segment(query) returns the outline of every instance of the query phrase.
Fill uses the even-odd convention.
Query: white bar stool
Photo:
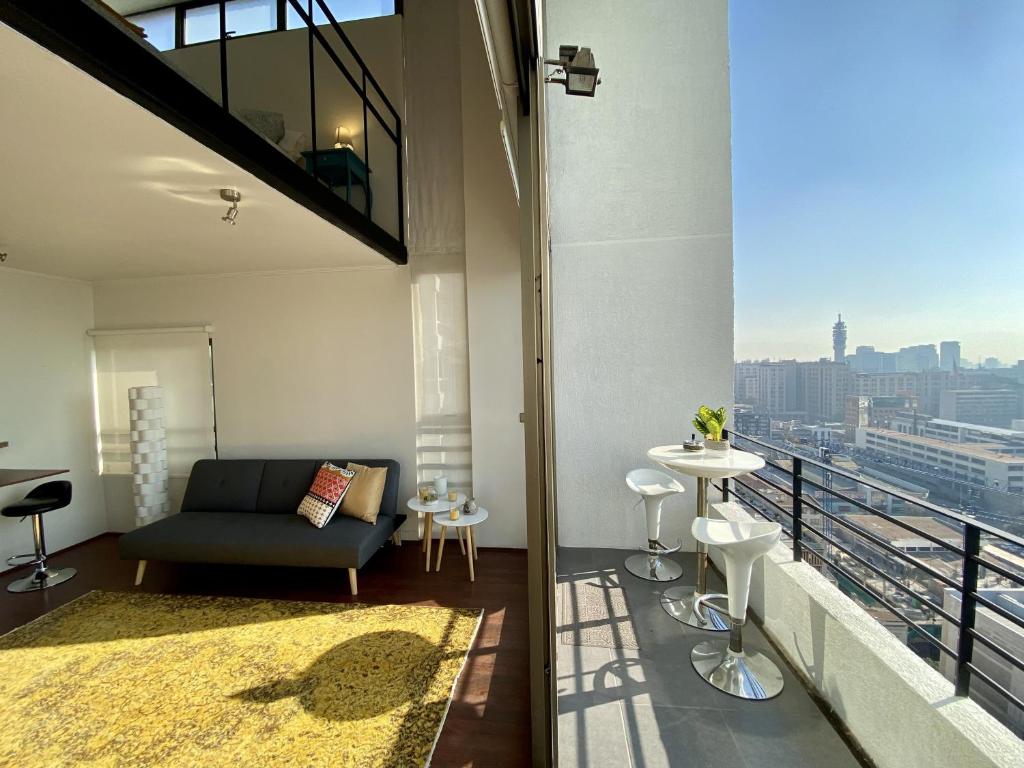
[[[681,542],[673,548],[666,548],[659,540],[662,502],[666,497],[679,493],[683,493],[685,489],[681,483],[665,473],[653,469],[639,468],[629,472],[626,477],[627,487],[642,497],[645,505],[648,542],[646,548],[642,547],[640,553],[628,557],[625,562],[626,569],[635,576],[645,580],[662,582],[678,579],[682,574],[682,566],[671,560],[663,559],[663,556],[681,550]]]
[[[727,645],[724,640],[704,641],[697,645],[691,653],[691,662],[698,674],[713,686],[726,693],[743,699],[762,700],[777,696],[783,689],[782,673],[776,664],[763,654],[743,651],[742,627],[745,622],[753,563],[768,552],[780,539],[782,528],[779,523],[747,521],[738,522],[697,518],[691,530],[697,540],[720,549],[725,559],[730,623],[730,635]],[[710,599],[710,595],[697,600]]]

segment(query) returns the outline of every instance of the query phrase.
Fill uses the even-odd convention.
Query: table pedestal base
[[[719,611],[710,605],[704,604],[703,609],[703,616],[699,616],[692,611],[695,598],[700,596],[694,586],[676,586],[663,591],[661,598],[661,604],[665,611],[676,620],[689,626],[699,629],[712,632],[721,632],[729,630],[729,615],[725,612]],[[725,594],[713,596],[725,598]]]
[[[681,566],[672,560],[657,555],[653,556],[644,553],[637,553],[627,558],[624,563],[626,570],[635,576],[649,581],[664,582],[672,581],[681,577],[683,570]]]

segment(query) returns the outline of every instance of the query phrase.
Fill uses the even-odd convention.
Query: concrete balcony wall
[[[829,703],[859,744],[879,768],[935,768],[946,765],[961,768],[1017,768],[1024,764],[1024,743],[970,699],[954,697],[953,685],[806,563],[795,563],[786,539],[754,567],[749,609],[763,620],[763,629],[805,680]],[[714,504],[716,515],[732,520],[752,519],[748,512],[735,502]],[[718,568],[724,571],[722,557],[712,549],[711,558]]]
[[[656,0],[627,6],[611,0],[559,0],[545,5],[545,54],[555,56],[561,43],[591,46],[604,79],[594,99],[568,96],[556,85],[546,86],[550,205],[554,440],[559,545],[574,547],[624,547],[645,542],[643,515],[623,481],[628,470],[650,465],[645,452],[655,445],[681,442],[693,432],[690,420],[698,405],[731,406],[733,353],[733,287],[728,12],[726,0]],[[694,486],[688,481],[688,494],[665,501],[661,539],[667,544],[681,537],[690,549]]]

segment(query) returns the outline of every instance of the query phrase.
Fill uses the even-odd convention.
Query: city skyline
[[[1019,41],[1024,35],[1024,2],[1001,0],[980,4],[959,0],[928,0],[842,4],[797,0],[732,0],[730,23],[733,147],[736,359],[791,358],[811,360],[832,356],[830,329],[839,311],[848,325],[848,351],[865,344],[888,352],[907,346],[959,339],[965,362],[993,356],[1011,365],[1024,356],[1024,173],[1024,103],[1017,96],[1024,69]]]

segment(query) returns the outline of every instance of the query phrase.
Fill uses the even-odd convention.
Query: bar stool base
[[[717,611],[705,603],[705,616],[706,622],[702,623],[698,617],[693,611],[695,596],[695,586],[677,586],[665,590],[661,596],[661,604],[665,611],[674,619],[689,626],[709,632],[723,632],[729,630],[729,617],[727,613]]]
[[[75,576],[77,572],[75,568],[64,568],[60,569],[46,568],[41,571],[36,571],[26,577],[13,581],[7,585],[7,591],[14,593],[19,593],[42,590],[66,582]]]
[[[780,695],[784,685],[781,671],[776,664],[763,654],[756,652],[731,653],[728,649],[728,641],[704,641],[695,646],[691,653],[691,662],[696,672],[709,684],[727,694],[746,700],[765,700]]]
[[[645,580],[659,582],[664,582],[676,580],[682,576],[683,570],[679,564],[672,560],[659,556],[652,557],[644,553],[637,553],[627,558],[624,564],[626,569],[633,575]]]

